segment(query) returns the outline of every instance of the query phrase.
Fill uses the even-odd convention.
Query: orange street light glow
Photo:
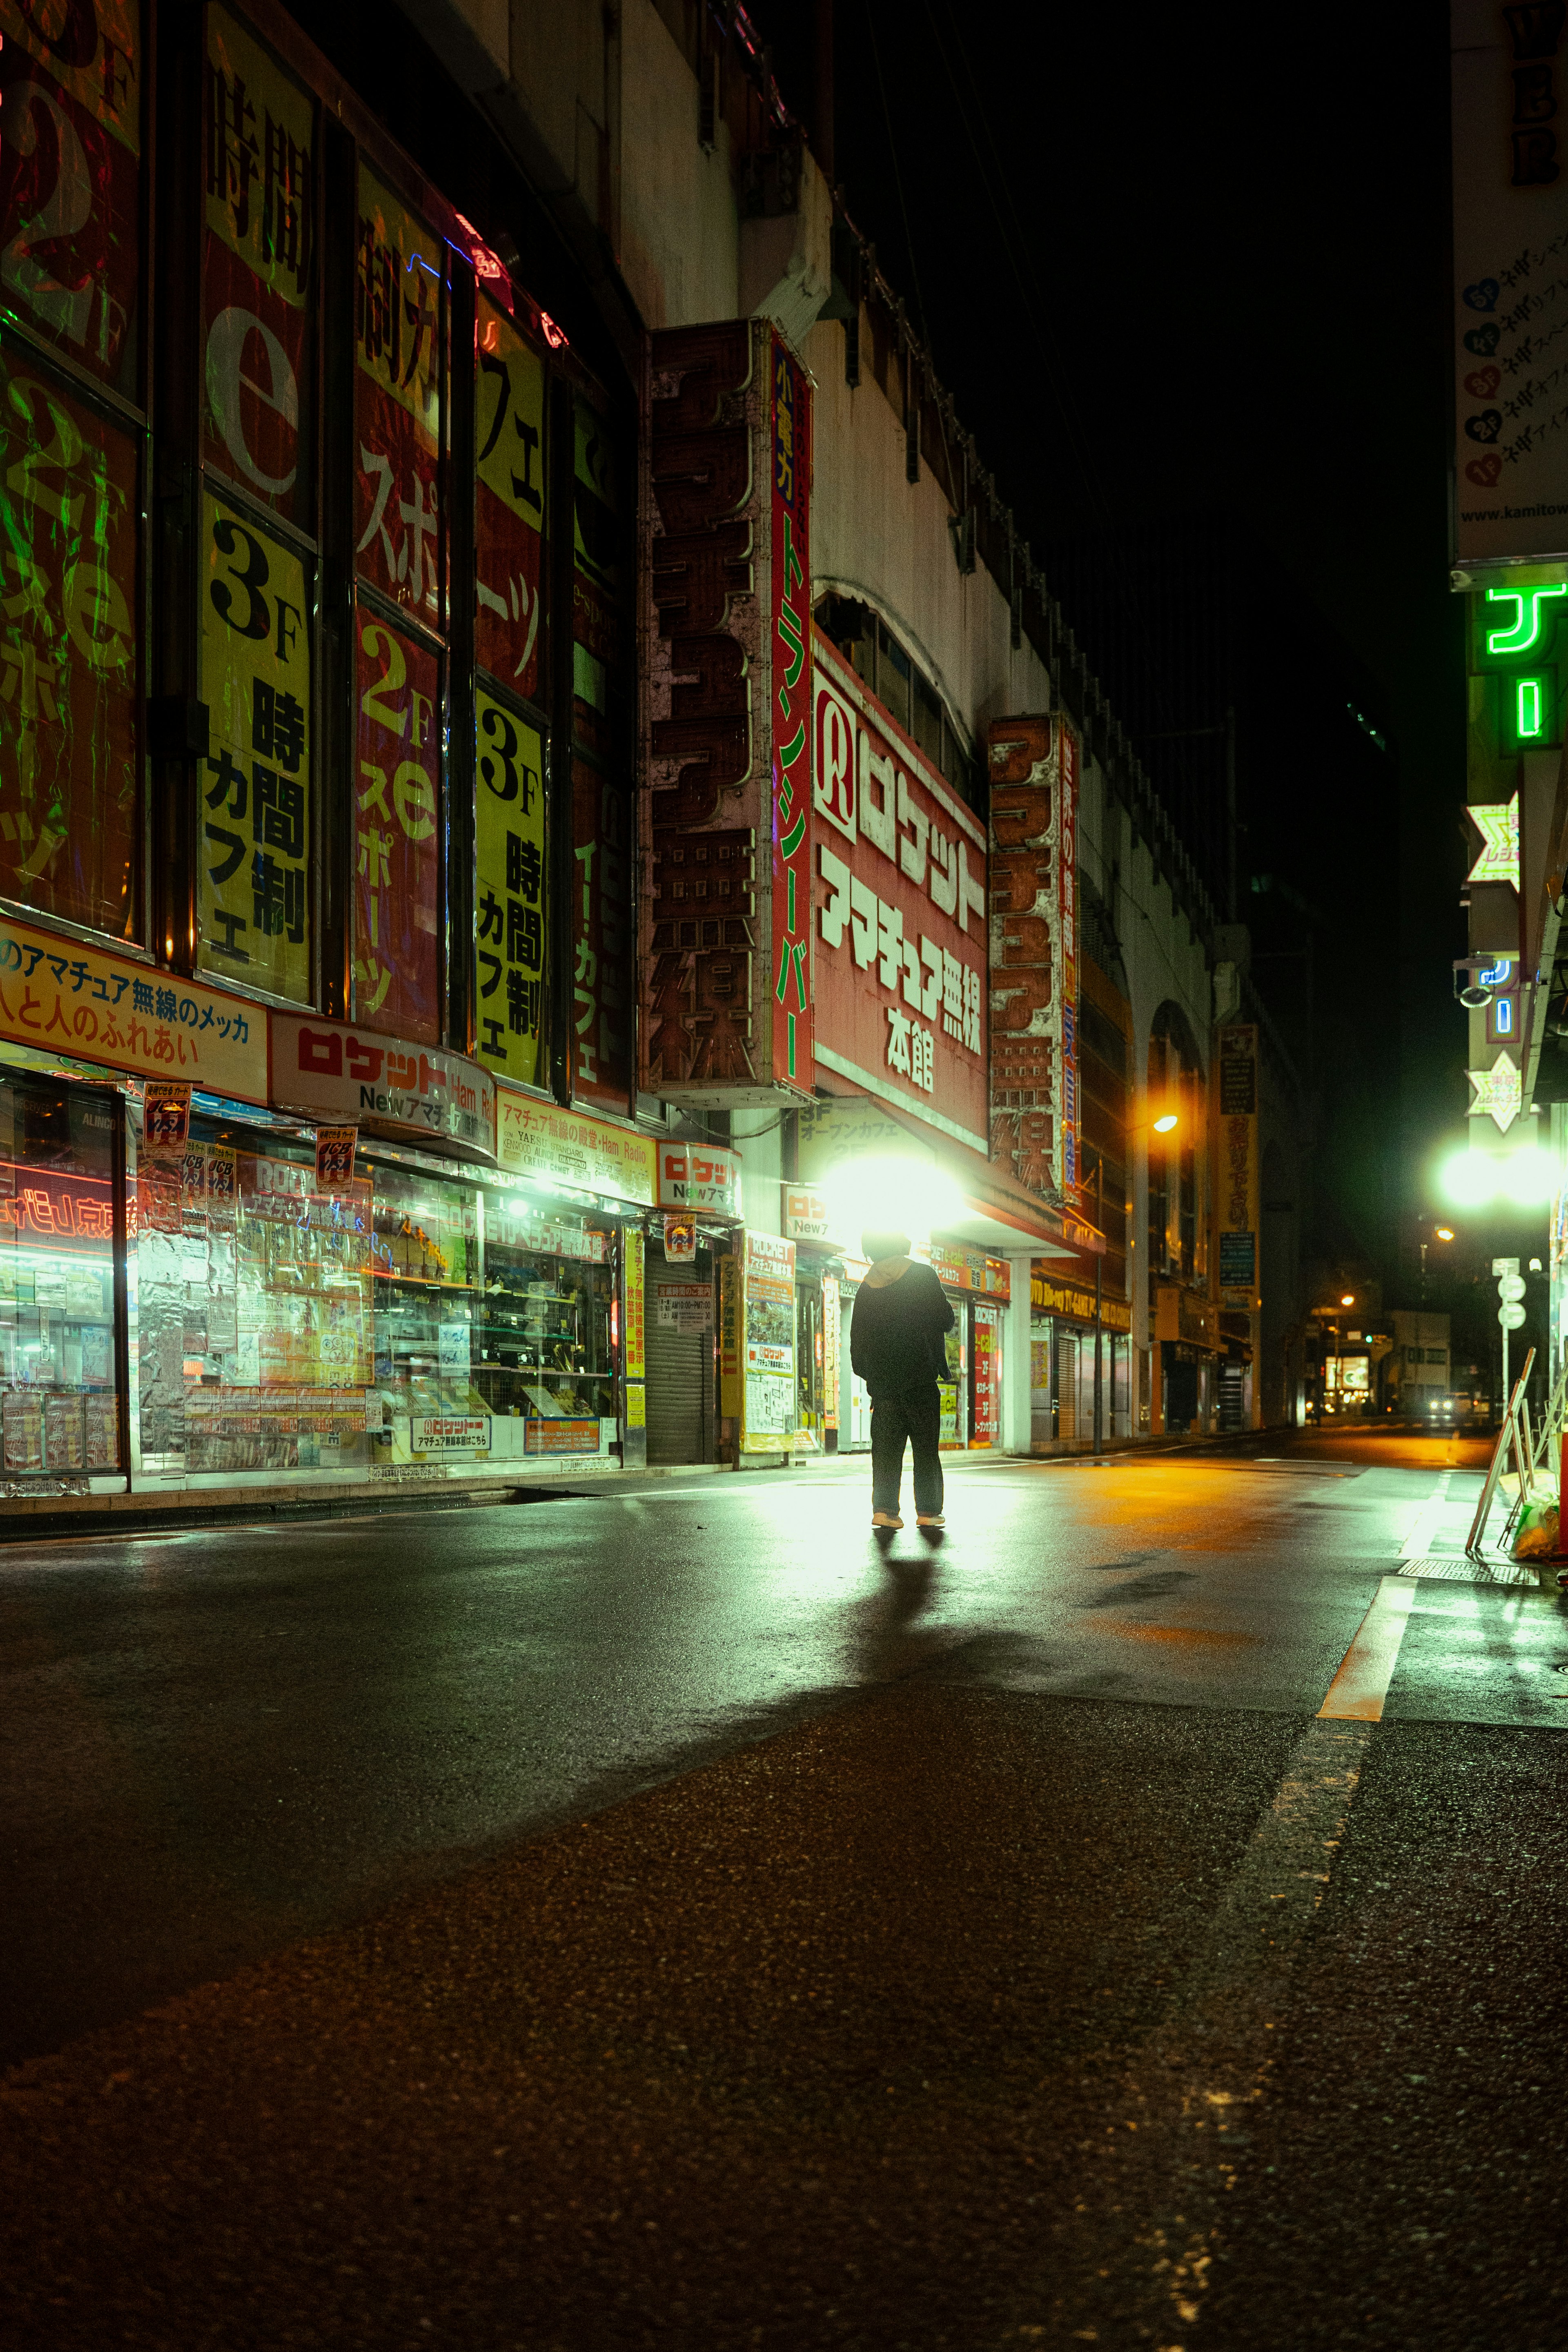
[[[1354,1305],[1354,1297],[1351,1294],[1346,1294],[1342,1297],[1340,1303],[1342,1307],[1348,1307]]]
[[[1439,1226],[1435,1229],[1436,1238],[1444,1242],[1452,1241],[1455,1237],[1454,1230],[1444,1226]]]
[[[1178,1123],[1178,1115],[1172,1113],[1167,1113],[1155,1119],[1152,1123],[1154,1131],[1160,1133],[1167,1133],[1174,1129]]]

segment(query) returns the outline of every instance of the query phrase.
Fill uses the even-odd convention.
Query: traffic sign
[[[1526,1296],[1526,1286],[1522,1278],[1513,1274],[1503,1275],[1497,1284],[1499,1297],[1506,1303],[1514,1304],[1523,1300]]]
[[[1506,1303],[1498,1309],[1498,1320],[1506,1332],[1519,1328],[1526,1320],[1524,1310],[1521,1306],[1511,1303]]]
[[[1518,1276],[1520,1262],[1517,1257],[1496,1257],[1492,1262],[1491,1270],[1494,1276]]]

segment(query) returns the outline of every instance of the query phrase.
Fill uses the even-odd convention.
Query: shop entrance
[[[697,1262],[670,1265],[656,1244],[649,1242],[646,1264],[647,1461],[654,1466],[710,1462],[714,1454],[714,1300],[710,1255],[704,1249]]]
[[[798,1432],[819,1450],[826,1450],[826,1399],[823,1286],[820,1279],[796,1286],[796,1344],[795,1356],[798,1401]]]

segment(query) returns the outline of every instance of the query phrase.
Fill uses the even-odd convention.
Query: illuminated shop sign
[[[275,1013],[270,1018],[272,1098],[333,1123],[390,1126],[417,1136],[432,1136],[458,1141],[488,1160],[495,1154],[495,1087],[493,1079],[476,1065],[447,1052],[359,1033],[353,1028]]]
[[[985,1150],[987,943],[985,836],[983,827],[879,707],[828,641],[817,635],[816,698],[817,835],[815,879],[817,1057],[829,1068],[979,1150]]]
[[[663,1144],[658,1150],[659,1202],[663,1206],[738,1219],[742,1216],[742,1167],[739,1155],[721,1147],[689,1144]]]
[[[267,1022],[265,1013],[191,980],[160,971],[125,957],[0,918],[0,1035],[21,1044],[86,1057],[151,1078],[183,1076],[205,1090],[258,1103],[267,1100]]]
[[[652,1137],[503,1087],[497,1089],[497,1158],[501,1168],[546,1183],[554,1182],[644,1205],[655,1204],[657,1144]]]

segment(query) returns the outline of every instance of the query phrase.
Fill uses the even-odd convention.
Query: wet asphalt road
[[[1394,1571],[1415,1558],[1455,1570],[1479,1478],[1463,1444],[1376,1440],[1252,1454],[959,1469],[945,1542],[868,1538],[863,1469],[658,1481],[525,1507],[0,1552],[0,2332],[32,2346],[1000,2347],[1004,2345],[1531,2347],[1568,2342],[1563,2030],[1568,1627],[1554,1596]],[[1381,1653],[1382,1716],[1317,1717],[1357,1635]]]

